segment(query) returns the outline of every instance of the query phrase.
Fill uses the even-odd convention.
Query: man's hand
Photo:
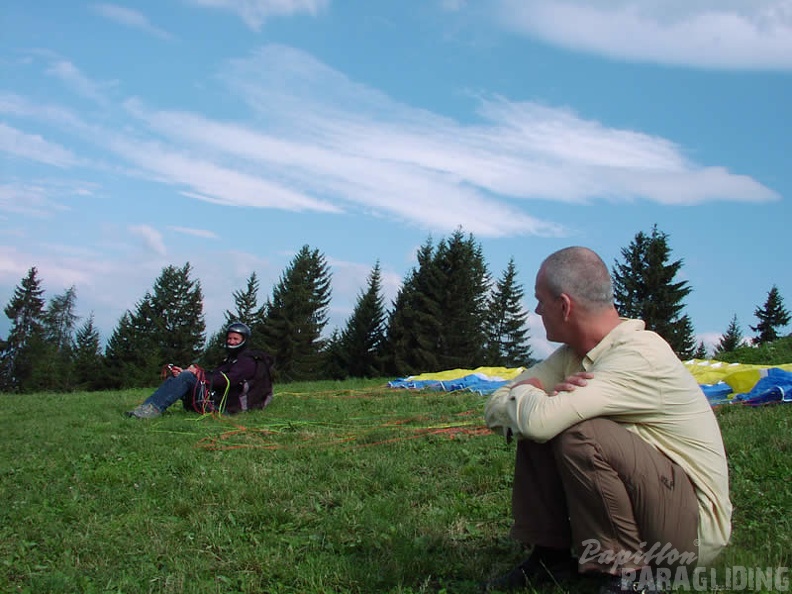
[[[581,371],[570,376],[555,386],[553,392],[549,395],[554,396],[561,392],[572,392],[578,387],[582,387],[588,385],[588,380],[593,378],[594,376],[591,372]]]

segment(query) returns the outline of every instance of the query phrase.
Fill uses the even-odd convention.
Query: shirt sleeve
[[[587,384],[572,391],[550,396],[542,390],[529,385],[523,385],[502,389],[507,391],[499,395],[497,419],[507,419],[515,436],[542,442],[548,441],[566,429],[582,421],[597,417],[607,417],[627,423],[644,418],[662,407],[663,382],[654,370],[651,361],[636,351],[618,353],[618,358],[606,358],[587,368],[594,376]],[[545,386],[550,391],[553,386]]]
[[[569,354],[565,346],[558,349],[546,359],[522,372],[507,385],[495,391],[489,399],[485,407],[485,421],[488,427],[494,431],[506,434],[509,429],[518,438],[523,436],[521,430],[515,423],[513,417],[510,413],[510,402],[512,398],[512,386],[521,381],[533,378],[539,379],[545,388],[549,389],[558,384],[565,375],[564,371],[568,363]],[[541,389],[533,388],[539,394],[545,394]]]

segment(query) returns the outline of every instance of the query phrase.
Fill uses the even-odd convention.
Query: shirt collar
[[[615,327],[593,348],[588,352],[584,358],[583,363],[584,369],[595,363],[597,359],[614,345],[619,340],[629,333],[643,331],[645,328],[645,322],[641,320],[624,318],[620,318],[621,322]]]

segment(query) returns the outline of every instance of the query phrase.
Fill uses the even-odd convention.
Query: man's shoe
[[[144,419],[155,418],[161,416],[161,411],[157,407],[150,403],[143,403],[125,414],[128,416]]]
[[[522,590],[529,587],[537,587],[548,584],[557,584],[568,581],[577,576],[577,561],[568,554],[555,554],[551,556],[535,551],[528,559],[507,573],[482,584],[482,592],[513,592]]]
[[[654,579],[651,569],[647,567],[641,570],[629,571],[625,571],[619,576],[608,576],[607,580],[599,590],[599,594],[622,594],[626,593],[647,594],[661,594],[665,591],[657,585]]]

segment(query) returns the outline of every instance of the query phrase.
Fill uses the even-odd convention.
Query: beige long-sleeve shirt
[[[590,418],[604,417],[620,423],[665,454],[688,474],[695,488],[699,510],[699,565],[707,565],[727,545],[730,536],[732,506],[730,500],[727,462],[720,429],[711,407],[696,381],[664,340],[638,320],[624,320],[582,359],[567,346],[562,346],[544,361],[522,373],[514,381],[536,377],[548,391],[575,372],[586,371],[594,373],[587,385],[553,396],[531,385],[507,386],[496,391],[486,405],[485,418],[488,426],[494,430],[510,429],[516,437],[542,442],[549,440],[573,425]]]

